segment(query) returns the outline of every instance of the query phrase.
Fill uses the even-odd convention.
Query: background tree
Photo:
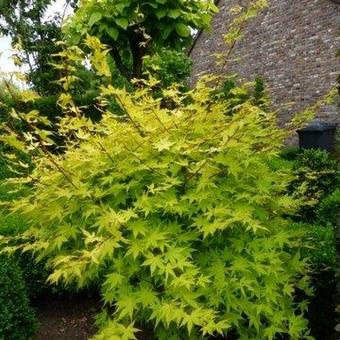
[[[181,11],[187,14],[183,19],[176,19],[179,12],[175,1],[172,9],[161,8],[160,4],[149,13],[146,6],[142,6],[137,22],[133,16],[133,10],[138,8],[136,1],[127,1],[123,6],[106,2],[100,5],[110,8],[105,17],[99,18],[95,2],[82,2],[75,0],[67,0],[65,4],[74,8],[75,14],[64,31],[69,41],[80,40],[82,34],[88,33],[96,35],[109,45],[112,56],[116,56],[110,64],[112,75],[111,81],[113,85],[118,87],[129,86],[130,79],[140,75],[143,62],[142,56],[147,53],[152,55],[152,62],[157,68],[150,68],[150,62],[145,64],[142,71],[149,71],[157,75],[163,85],[167,86],[173,82],[184,82],[191,72],[191,61],[181,50],[191,40],[190,27],[207,26],[212,10],[209,4],[202,5],[182,4]],[[61,90],[56,80],[65,76],[66,69],[54,68],[64,62],[61,55],[62,47],[55,42],[65,39],[61,29],[64,13],[58,13],[48,21],[44,20],[48,6],[53,4],[54,0],[32,0],[28,1],[20,0],[11,1],[7,0],[0,0],[0,33],[11,37],[13,47],[18,47],[18,52],[15,57],[15,62],[20,65],[24,65],[28,70],[25,75],[31,88],[35,90],[41,97],[29,102],[22,102],[19,96],[10,100],[3,109],[3,117],[6,117],[6,111],[12,107],[22,112],[28,112],[33,109],[45,113],[52,119],[62,113],[58,104],[58,97]],[[98,91],[94,90],[99,79],[92,70],[82,65],[77,65],[77,77],[81,80],[73,87],[72,95],[79,106],[88,106],[91,117],[96,120],[102,115],[96,110]],[[133,45],[142,52],[134,53],[132,58],[129,48],[124,47],[132,37],[131,33],[135,34],[134,40],[141,39],[147,41],[146,45]],[[158,27],[167,26],[160,22],[164,14],[166,22],[170,22],[173,32],[168,29],[167,36],[160,37]],[[152,13],[159,17],[158,24],[153,24],[149,29],[145,22],[152,22]],[[166,45],[179,49],[170,51],[163,49],[166,40]],[[90,18],[86,18],[85,11],[91,9],[93,12]],[[119,18],[115,12],[120,9],[124,10]],[[102,31],[102,27],[111,27],[106,29],[106,34]],[[113,26],[109,20],[118,22]],[[138,34],[143,30],[143,38]],[[87,21],[91,19],[89,27]],[[124,27],[127,19],[128,25]],[[123,70],[129,70],[128,74]],[[137,26],[140,31],[136,32]],[[95,19],[100,21],[94,23]],[[78,32],[79,27],[82,33]]]
[[[56,43],[63,39],[61,27],[67,6],[75,7],[77,1],[69,0],[63,1],[65,5],[64,10],[47,19],[45,17],[49,6],[54,4],[56,0],[0,0],[0,34],[11,37],[12,45],[17,51],[14,57],[15,64],[25,66],[26,71],[25,76],[30,88],[41,96],[27,102],[17,90],[13,90],[13,85],[4,80],[2,85],[6,87],[10,86],[13,91],[6,90],[1,97],[0,115],[2,120],[8,120],[8,113],[13,108],[21,112],[28,112],[32,110],[43,112],[52,119],[61,114],[58,99],[61,89],[56,80],[65,76],[65,72],[54,66],[62,63],[62,58],[59,54],[63,51],[63,46]],[[82,106],[90,106],[94,113],[93,107],[96,103],[95,99],[98,93],[91,90],[95,87],[96,78],[93,72],[82,65],[78,65],[77,76],[82,79],[77,85],[74,95],[78,104]]]
[[[49,95],[57,92],[58,88],[54,82],[60,77],[59,73],[53,68],[51,64],[57,62],[54,56],[61,48],[54,43],[61,39],[61,24],[63,13],[58,13],[53,17],[48,20],[43,19],[47,9],[54,1],[52,0],[0,0],[0,34],[11,37],[13,47],[17,47],[19,51],[14,58],[15,63],[19,65],[25,64],[28,68],[27,77],[29,84],[33,86],[40,94]],[[72,1],[67,0],[66,5]]]
[[[70,20],[65,30],[68,41],[79,42],[83,36],[88,33],[98,37],[110,47],[110,52],[117,70],[117,76],[112,79],[121,85],[135,77],[140,77],[143,71],[143,58],[146,54],[154,56],[159,51],[158,65],[165,70],[157,73],[168,85],[170,80],[181,81],[190,73],[190,62],[181,51],[191,40],[191,33],[193,29],[208,28],[212,14],[217,10],[212,1],[157,1],[151,4],[134,1],[104,1],[99,3],[91,1],[66,0],[65,6],[72,6],[76,13]],[[12,45],[19,50],[14,59],[16,64],[26,66],[28,70],[26,77],[30,85],[40,94],[45,96],[56,94],[60,91],[55,81],[61,77],[60,71],[56,70],[52,65],[61,62],[56,55],[61,51],[61,47],[54,42],[64,39],[61,28],[65,13],[57,13],[47,21],[43,19],[49,6],[53,4],[54,0],[13,0],[0,0],[0,34],[10,36],[12,40]],[[178,49],[169,56],[164,53],[163,47]],[[185,67],[181,73],[177,71]],[[80,78],[85,79],[83,74]]]
[[[80,3],[75,13],[66,26],[65,32],[69,41],[78,44],[86,34],[97,36],[101,41],[110,47],[110,54],[120,74],[128,80],[141,77],[143,70],[143,57],[152,54],[163,47],[182,49],[192,38],[191,32],[195,29],[208,28],[213,14],[218,10],[212,0],[185,1],[181,0],[157,0],[152,2],[132,0],[122,0],[114,1],[106,0],[99,2],[92,0],[85,0]]]

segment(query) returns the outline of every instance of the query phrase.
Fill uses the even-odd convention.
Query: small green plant
[[[216,97],[219,98],[228,99],[229,103],[226,113],[231,115],[236,107],[247,101],[251,101],[255,106],[259,107],[264,111],[268,110],[269,100],[267,94],[265,90],[265,85],[263,80],[259,77],[255,78],[254,82],[251,82],[243,84],[237,84],[235,77],[231,77],[223,82],[222,86],[217,89]]]
[[[27,340],[31,338],[36,328],[36,322],[34,313],[30,306],[21,272],[17,264],[11,259],[4,256],[0,256],[0,339],[9,340]]]
[[[267,110],[269,106],[269,99],[266,91],[265,84],[264,80],[260,77],[258,75],[255,79],[255,81],[253,95],[254,104],[263,109],[263,110]]]

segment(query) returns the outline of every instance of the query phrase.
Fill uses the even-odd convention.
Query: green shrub
[[[20,270],[16,263],[11,259],[0,255],[0,339],[5,340],[29,340],[33,334],[36,328],[36,322],[33,310],[31,309]]]
[[[339,226],[340,225],[339,221],[340,217],[340,188],[338,188],[331,194],[324,199],[322,200],[317,208],[317,217],[318,223],[323,225],[328,224],[335,226]]]
[[[108,52],[95,37],[87,37],[86,42],[91,49],[92,65],[104,79],[100,89],[103,117],[96,125],[78,113],[61,118],[56,131],[64,140],[64,153],[55,155],[44,152],[45,140],[40,130],[32,131],[38,142],[34,145],[41,151],[34,156],[35,167],[31,175],[14,180],[19,187],[30,182],[31,190],[26,195],[8,203],[9,209],[20,212],[27,220],[24,233],[19,233],[15,239],[21,243],[12,247],[13,238],[1,239],[2,251],[8,252],[20,249],[32,249],[38,258],[47,260],[53,272],[49,278],[51,283],[77,284],[80,288],[98,281],[107,310],[101,317],[101,327],[96,339],[135,339],[138,325],[148,325],[158,339],[206,339],[211,336],[235,334],[242,339],[272,339],[286,336],[294,340],[308,338],[308,323],[304,316],[306,302],[296,302],[296,291],[310,293],[308,267],[300,255],[298,234],[286,228],[290,222],[287,216],[294,214],[299,202],[285,193],[292,178],[292,171],[277,164],[275,169],[269,165],[276,158],[289,132],[277,127],[275,114],[263,111],[250,99],[233,108],[233,115],[225,114],[232,104],[231,98],[216,99],[216,77],[202,78],[194,89],[183,93],[179,84],[162,90],[162,95],[174,104],[171,108],[161,105],[161,99],[154,97],[154,90],[160,86],[154,78],[143,79],[133,92],[108,85],[109,69],[104,59]],[[66,92],[63,96],[63,108],[76,113],[80,112]],[[104,105],[112,98],[118,100],[123,116],[111,111]],[[296,129],[305,118],[304,114],[293,119],[289,129]],[[256,7],[246,9],[245,18],[253,17]],[[25,147],[20,144],[20,148],[32,151],[31,138]],[[241,93],[246,86],[234,87],[234,93]],[[253,3],[262,8],[263,1]],[[6,134],[3,139],[12,142]]]
[[[301,237],[301,244],[300,248],[302,256],[309,259],[314,272],[317,272],[325,268],[335,267],[334,266],[336,263],[336,253],[335,234],[335,230],[333,226],[315,225],[308,224],[304,223],[295,223],[290,226],[293,231],[298,231],[302,232]]]
[[[47,286],[46,281],[50,273],[45,267],[44,263],[36,263],[30,251],[22,254],[16,253],[11,255],[11,258],[17,263],[21,270],[23,279],[25,284],[27,293],[30,298],[35,298],[40,295],[47,290]],[[4,210],[0,210],[0,235],[4,236],[14,235],[25,230],[26,221],[23,217],[18,214],[8,214],[8,212]],[[4,199],[5,195],[4,193],[1,198]]]
[[[17,263],[21,270],[24,283],[26,288],[27,294],[30,299],[34,299],[46,292],[51,292],[52,290],[51,286],[47,284],[47,279],[51,272],[46,267],[46,263],[43,261],[37,263],[31,252],[29,251],[24,253],[15,253],[10,256]],[[5,209],[0,210],[0,236],[10,236],[24,231],[27,222],[20,214],[16,213],[9,214]],[[14,196],[7,193],[8,189],[4,186],[0,186],[0,201],[10,197],[12,199],[19,196],[18,195]],[[60,285],[53,288],[53,292],[59,293],[65,291],[65,288]]]
[[[277,127],[275,115],[266,113],[248,101],[239,106],[231,116],[224,113],[229,101],[211,99],[216,89],[203,79],[194,90],[184,93],[173,87],[163,91],[176,105],[176,109],[162,108],[150,85],[138,88],[133,92],[102,85],[102,99],[116,97],[125,113],[123,118],[106,111],[101,121],[94,125],[83,117],[74,116],[61,119],[59,133],[65,137],[65,154],[52,156],[42,152],[35,160],[37,165],[29,177],[16,179],[17,186],[31,180],[32,191],[8,205],[27,217],[27,231],[17,237],[23,242],[18,247],[33,249],[39,258],[46,258],[53,271],[49,278],[52,283],[63,282],[83,287],[94,282],[100,282],[103,299],[112,309],[102,324],[98,339],[122,338],[133,339],[137,324],[150,324],[159,340],[164,336],[191,339],[206,338],[211,335],[236,333],[240,338],[269,339],[286,333],[293,339],[305,338],[309,331],[303,315],[305,304],[295,303],[295,291],[309,291],[307,268],[296,247],[299,243],[295,233],[287,230],[287,215],[295,212],[297,202],[284,193],[292,178],[291,170],[278,166],[274,171],[268,164],[277,156],[287,133]],[[6,247],[11,239],[6,239],[1,243]]]
[[[332,159],[326,151],[311,149],[313,150],[304,150],[300,153],[298,155],[294,166],[296,175],[296,179],[292,184],[290,189],[298,199],[304,202],[304,203],[300,210],[299,214],[302,221],[311,222],[313,223],[316,219],[316,209],[319,203],[340,186],[339,167],[339,163],[335,160]]]
[[[29,298],[34,298],[38,296],[43,292],[47,290],[46,282],[49,272],[44,268],[44,264],[37,264],[29,251],[23,254],[17,253],[11,255],[12,261],[16,262],[20,268],[23,281]],[[14,235],[25,230],[26,221],[19,213],[10,213],[3,207],[0,211],[0,235],[5,236]],[[12,200],[17,198],[29,189],[25,188],[20,192],[11,192],[14,188],[13,186],[9,186],[2,183],[0,186],[0,201]],[[13,176],[13,172],[8,171],[4,163],[0,165],[0,178],[5,179]]]
[[[252,101],[252,104],[260,108],[265,111],[268,109],[269,104],[269,100],[265,89],[265,85],[263,79],[259,77],[256,77],[253,82],[243,84],[240,86],[235,79],[235,77],[231,77],[225,81],[222,86],[217,89],[216,94],[216,98],[228,100],[228,107],[226,111],[227,114],[233,114],[234,108],[248,101]]]
[[[159,79],[161,83],[162,87],[167,87],[174,83],[181,83],[185,84],[189,77],[191,73],[192,66],[192,62],[190,58],[186,56],[184,52],[180,52],[175,50],[167,49],[162,49],[156,54],[151,57],[145,58],[145,69],[149,71]]]
[[[301,180],[306,180],[308,185],[309,192],[319,192],[318,197],[324,197],[331,193],[335,189],[339,183],[339,166],[337,161],[332,159],[327,151],[310,149],[312,150],[304,150],[298,155],[296,165],[297,170]]]
[[[336,302],[337,302],[335,295],[336,291],[336,284],[337,280],[335,271],[337,266],[335,234],[336,230],[332,225],[314,225],[302,223],[297,223],[292,226],[293,232],[302,231],[301,240],[300,251],[303,258],[307,259],[310,264],[311,274],[311,283],[313,287],[314,294],[309,299],[310,303],[307,315],[312,336],[316,339],[334,339],[335,315]]]
[[[296,161],[297,158],[299,154],[300,154],[304,151],[298,147],[289,147],[283,149],[280,154],[281,158],[282,158],[289,161]]]

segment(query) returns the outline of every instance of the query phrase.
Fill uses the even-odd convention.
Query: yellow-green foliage
[[[290,170],[269,165],[278,156],[282,143],[288,132],[277,128],[274,114],[264,112],[249,101],[234,107],[232,115],[225,114],[230,106],[228,98],[216,99],[216,88],[220,80],[215,77],[205,77],[190,91],[182,93],[177,85],[163,90],[161,98],[153,96],[154,88],[159,92],[159,83],[151,77],[138,83],[134,92],[108,86],[109,69],[105,63],[106,50],[95,38],[87,37],[87,44],[93,51],[91,59],[93,67],[103,78],[100,99],[103,115],[101,121],[95,124],[81,114],[81,108],[75,106],[68,92],[59,97],[66,114],[54,128],[53,134],[63,139],[63,146],[56,149],[50,147],[54,139],[51,133],[43,130],[42,125],[48,123],[44,117],[32,112],[27,115],[13,112],[12,117],[25,120],[31,130],[18,140],[13,133],[0,138],[16,148],[30,152],[34,168],[32,174],[8,181],[19,187],[29,185],[31,189],[28,194],[9,203],[9,209],[20,213],[29,221],[23,233],[17,235],[14,247],[11,238],[2,238],[3,250],[9,252],[19,249],[33,251],[39,259],[47,259],[53,271],[49,279],[51,283],[62,282],[82,287],[94,282],[100,285],[104,302],[109,308],[99,317],[101,326],[97,339],[134,339],[139,328],[152,326],[157,339],[204,339],[211,335],[235,333],[242,339],[273,339],[281,334],[288,334],[291,339],[308,338],[307,322],[303,316],[307,303],[294,301],[297,289],[309,293],[306,261],[300,258],[298,235],[287,229],[289,215],[294,213],[299,203],[284,193],[293,177]],[[74,78],[68,76],[62,80],[65,91],[71,91]],[[120,106],[119,112],[110,112],[108,104],[113,97]],[[77,62],[82,53],[73,47],[70,59]],[[302,121],[301,115],[290,126]],[[18,166],[28,167],[21,162]]]
[[[302,315],[305,304],[294,304],[295,289],[307,289],[306,266],[295,249],[296,236],[286,230],[287,221],[281,216],[294,212],[295,202],[283,194],[292,176],[284,170],[272,170],[267,161],[277,157],[285,132],[276,128],[274,115],[266,113],[246,102],[237,108],[233,116],[224,115],[228,101],[210,101],[214,88],[202,80],[195,89],[182,95],[175,87],[163,91],[163,96],[173,103],[171,110],[161,105],[162,100],[153,98],[151,84],[139,88],[133,93],[107,86],[102,86],[103,111],[106,98],[115,96],[125,114],[118,116],[111,112],[104,112],[102,120],[95,125],[83,117],[76,115],[61,119],[58,132],[65,137],[64,153],[54,156],[46,149],[41,130],[29,136],[30,148],[34,150],[35,169],[31,175],[12,182],[32,185],[31,194],[12,203],[11,209],[22,213],[30,222],[24,234],[18,235],[24,250],[33,250],[39,258],[47,258],[54,271],[50,278],[50,282],[76,283],[80,286],[100,281],[104,302],[116,306],[113,314],[106,318],[97,339],[134,339],[135,328],[146,322],[152,323],[160,339],[174,333],[174,338],[194,339],[218,333],[225,334],[233,329],[244,339],[272,339],[277,333],[288,333],[293,340],[305,337],[307,324]],[[10,242],[5,250],[12,251]]]

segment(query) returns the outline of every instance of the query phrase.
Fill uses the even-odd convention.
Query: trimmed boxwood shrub
[[[323,200],[320,203],[317,209],[317,218],[319,222],[320,223],[334,225],[334,226],[338,225],[340,218],[340,188],[337,188],[332,194],[328,196]]]
[[[335,314],[336,298],[334,293],[336,288],[336,279],[334,269],[336,265],[335,230],[333,226],[329,225],[317,225],[302,223],[291,224],[292,232],[301,231],[302,239],[300,251],[303,258],[308,258],[311,268],[311,274],[312,284],[314,292],[313,296],[310,300],[310,304],[307,315],[312,336],[316,339],[333,339],[333,331],[335,324]]]
[[[299,154],[303,153],[303,150],[297,147],[287,147],[282,150],[280,154],[281,158],[282,158],[288,161],[296,161],[296,160],[299,155]]]
[[[333,330],[335,326],[336,288],[336,233],[339,220],[340,198],[340,190],[339,165],[338,159],[333,155],[321,150],[305,150],[297,148],[286,148],[281,152],[280,165],[286,163],[286,167],[294,167],[296,178],[288,192],[301,199],[304,203],[295,219],[296,223],[291,226],[294,232],[301,231],[302,240],[300,250],[302,258],[308,258],[311,268],[311,278],[315,296],[311,299],[307,315],[312,335],[317,339],[335,339]]]
[[[17,264],[10,258],[4,256],[0,256],[0,340],[26,340],[31,338],[36,328],[36,322],[34,312],[30,306],[21,272]]]
[[[301,199],[304,203],[300,209],[299,214],[299,220],[309,223],[315,223],[316,219],[316,211],[320,202],[333,192],[340,185],[339,172],[339,163],[335,160],[332,159],[326,151],[311,149],[313,150],[304,150],[298,155],[294,164],[296,179],[292,184],[291,189],[295,197]]]
[[[315,225],[303,223],[294,223],[291,227],[294,232],[298,230],[302,232],[303,237],[303,241],[300,248],[301,254],[304,258],[308,258],[313,268],[313,272],[318,272],[324,268],[328,268],[334,266],[336,262],[335,235],[335,231],[333,226]]]

